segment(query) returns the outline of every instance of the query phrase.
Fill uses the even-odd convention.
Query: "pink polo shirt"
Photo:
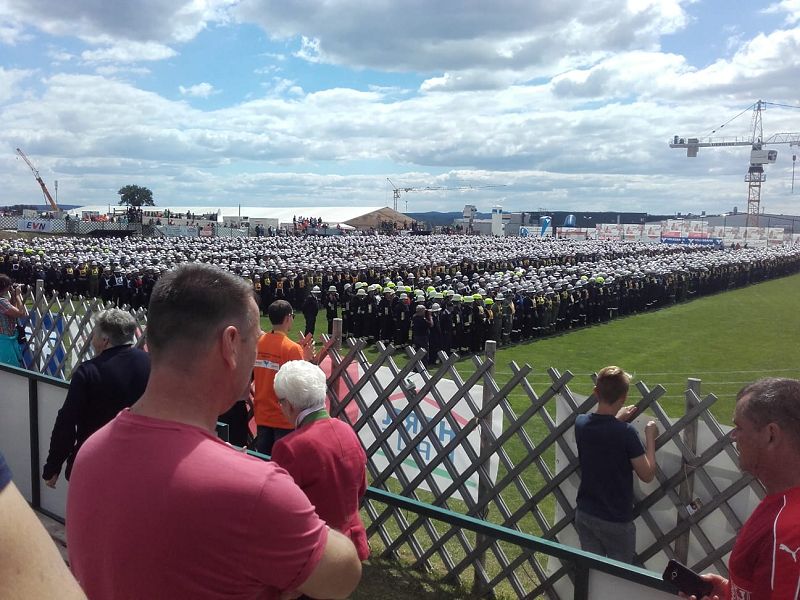
[[[77,455],[70,482],[67,509],[68,551],[72,570],[89,598],[194,598],[271,599],[302,584],[310,576],[324,552],[328,529],[303,493],[282,468],[238,452],[201,428],[133,414],[127,409],[88,439]]]

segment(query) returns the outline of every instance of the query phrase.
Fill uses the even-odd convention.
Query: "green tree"
[[[145,187],[141,187],[136,185],[126,185],[117,192],[120,197],[119,205],[126,205],[135,207],[148,206],[155,206],[152,191]]]

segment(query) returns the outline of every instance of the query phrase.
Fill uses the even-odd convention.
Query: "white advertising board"
[[[389,398],[389,406],[385,403],[376,412],[373,418],[383,432],[390,427],[408,404],[405,393],[398,388]],[[425,425],[423,419],[432,419],[441,412],[442,408],[434,397],[428,394],[421,403],[423,417],[419,419],[413,411],[404,420],[402,426],[413,440]],[[461,399],[449,412],[458,425],[462,427],[475,420],[475,416],[465,400]],[[450,453],[449,460],[454,465],[456,473],[462,473],[474,463],[460,444]],[[437,424],[432,432],[443,446],[447,445],[456,435],[444,417]],[[458,388],[454,382],[443,378],[435,385],[445,404],[456,395]],[[454,481],[442,463],[433,470],[433,477],[440,490],[448,488]],[[396,455],[406,447],[404,441],[397,429],[385,441],[392,455]],[[432,442],[427,439],[417,444],[417,449],[426,465],[436,457]],[[502,410],[496,407],[491,416],[491,428],[496,437],[502,433],[503,422]],[[403,463],[401,468],[405,476],[412,480],[419,475],[419,468],[410,456]],[[476,455],[480,455],[480,427],[476,428],[467,435],[467,442]],[[475,473],[466,481],[465,486],[473,500],[477,501],[479,476]],[[394,378],[389,367],[381,367],[376,375],[382,387],[388,386]],[[364,447],[369,448],[375,441],[375,436],[367,425],[358,432]],[[388,467],[389,460],[382,448],[373,455],[373,463],[381,470]],[[360,393],[367,405],[378,400],[373,386],[367,385]],[[492,482],[496,481],[498,466],[497,456],[493,454],[489,461],[489,472]],[[471,397],[480,411],[482,396],[482,386],[471,387]],[[424,381],[421,375],[414,373],[407,378],[418,390],[423,387]],[[423,481],[419,487],[428,490],[429,486]],[[460,493],[456,492],[459,497],[463,498]]]
[[[53,224],[51,220],[35,219],[19,219],[17,225],[17,230],[20,231],[46,232],[47,233],[52,232],[53,228]]]

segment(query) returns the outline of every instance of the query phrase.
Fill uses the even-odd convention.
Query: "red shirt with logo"
[[[766,496],[740,530],[729,561],[730,583],[730,599],[735,600],[779,600],[800,598],[800,486]]]

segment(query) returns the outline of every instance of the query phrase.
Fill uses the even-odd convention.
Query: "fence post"
[[[334,318],[332,328],[332,335],[334,342],[332,347],[338,352],[341,350],[343,321],[342,318]]]
[[[687,466],[687,461],[683,458],[682,463],[685,475],[679,487],[678,494],[681,503],[686,507],[694,500],[694,478],[693,467]],[[701,380],[696,378],[687,378],[687,390],[685,394],[685,412],[689,412],[695,405],[695,394],[699,399],[700,393]],[[697,419],[686,425],[682,432],[683,442],[693,455],[697,453]],[[688,530],[676,538],[674,547],[677,560],[685,564],[688,562],[688,553],[690,537],[690,531]],[[684,520],[679,509],[677,520],[678,525]]]
[[[44,279],[37,279],[35,284],[34,303],[35,306],[39,306],[44,293]]]
[[[482,408],[493,398],[492,388],[495,372],[495,359],[497,342],[493,340],[486,340],[485,345],[485,360],[492,361],[492,365],[485,373],[483,377]],[[489,436],[491,429],[491,414],[487,414],[480,421],[480,447],[479,460],[488,461],[485,453],[491,442]],[[478,505],[485,503],[485,507],[476,513],[475,517],[485,521],[488,517],[489,507],[488,500],[493,491],[491,487],[486,485],[483,478],[479,478],[478,493]],[[474,589],[481,594],[485,592],[491,594],[491,590],[485,590],[481,572],[486,573],[485,552],[483,552],[476,557],[474,576]],[[485,543],[485,536],[480,533],[476,533],[476,547],[479,547]]]

